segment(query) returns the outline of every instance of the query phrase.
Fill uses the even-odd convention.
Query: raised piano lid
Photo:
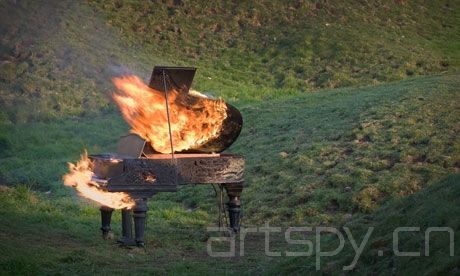
[[[193,81],[196,70],[196,67],[182,67],[160,66],[154,66],[150,81],[149,86],[150,87],[159,91],[164,91],[164,86],[163,71],[165,72],[167,83],[168,89],[173,88],[187,94],[189,90]]]

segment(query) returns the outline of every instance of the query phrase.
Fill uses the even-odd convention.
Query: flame
[[[132,128],[131,131],[137,134],[149,142],[156,151],[162,153],[171,153],[165,97],[163,92],[155,90],[149,87],[140,79],[132,74],[127,76],[113,78],[113,82],[118,90],[113,95],[114,100],[120,109],[124,118]],[[167,94],[168,98],[171,129],[174,151],[178,152],[199,147],[214,138],[218,136],[222,128],[223,122],[227,116],[226,109],[226,104],[221,100],[210,99],[203,97],[199,97],[195,94],[190,94],[180,92],[172,88]]]
[[[80,159],[76,164],[68,163],[69,169],[70,172],[63,176],[64,184],[67,186],[75,187],[81,196],[97,202],[102,205],[116,209],[131,208],[135,205],[134,200],[131,199],[127,193],[119,192],[112,193],[99,189],[99,184],[91,179],[94,175],[91,169],[92,165],[90,159],[88,158],[86,150],[85,150]]]

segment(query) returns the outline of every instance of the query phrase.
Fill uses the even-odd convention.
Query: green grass
[[[458,173],[460,165],[459,26],[459,10],[457,1],[344,1],[332,4],[323,0],[290,5],[280,1],[243,2],[236,5],[221,1],[209,4],[181,1],[140,2],[130,1],[0,1],[0,186],[0,205],[0,273],[21,274],[155,274],[268,273],[307,272],[313,264],[311,260],[270,258],[263,255],[264,236],[249,237],[247,256],[223,260],[210,258],[206,253],[206,226],[217,224],[217,200],[210,186],[183,187],[176,193],[159,194],[150,203],[146,251],[122,249],[99,239],[99,215],[96,206],[81,200],[72,189],[63,186],[61,177],[67,170],[67,162],[75,162],[85,147],[90,153],[113,152],[118,137],[129,131],[109,97],[112,87],[110,77],[129,71],[147,79],[154,64],[187,65],[199,67],[194,85],[197,89],[223,98],[239,108],[245,120],[241,136],[228,151],[245,154],[247,163],[243,196],[244,226],[261,225],[266,222],[279,226],[351,225],[359,233],[367,223],[381,228],[372,243],[385,246],[389,228],[405,223],[425,226],[437,224],[453,225],[458,233],[458,209],[448,207],[455,204],[457,175],[439,183],[446,175]],[[364,273],[385,273],[392,262],[397,272],[412,273],[419,266],[434,264],[433,272],[451,272],[457,261],[437,255],[431,259],[403,260],[378,259],[370,248],[357,271]],[[335,261],[327,262],[323,272],[332,272],[350,259],[348,250]],[[115,232],[120,233],[120,218],[115,216]],[[274,242],[283,250],[282,236]]]
[[[34,192],[24,185],[13,188],[0,187],[0,225],[2,245],[0,249],[0,273],[13,275],[76,274],[111,274],[233,274],[313,274],[315,270],[315,256],[296,258],[289,257],[269,258],[263,255],[264,237],[250,234],[246,240],[244,257],[211,259],[206,252],[206,240],[211,236],[204,229],[211,221],[209,215],[200,210],[185,212],[179,204],[161,200],[151,201],[146,234],[147,242],[146,249],[128,249],[115,246],[111,240],[101,240],[99,230],[99,214],[96,206],[76,202],[69,198],[56,198]],[[460,260],[458,256],[459,246],[455,243],[455,256],[449,256],[449,241],[446,234],[431,234],[430,239],[430,257],[397,257],[392,254],[392,232],[399,226],[420,226],[421,232],[414,235],[400,234],[400,250],[421,252],[423,256],[424,232],[428,227],[451,227],[455,232],[455,238],[460,234],[457,201],[460,194],[460,176],[456,174],[447,177],[420,193],[411,196],[390,201],[371,215],[360,215],[343,225],[349,228],[359,243],[369,227],[376,227],[353,271],[360,274],[381,273],[413,274],[422,271],[429,274],[456,274]],[[353,260],[354,252],[348,241],[343,251],[336,257],[322,257],[322,273],[336,273]],[[282,237],[272,236],[271,242],[272,250],[294,250],[287,246]],[[325,234],[322,238],[322,249],[335,249],[337,241]],[[120,227],[120,214],[114,214],[112,225],[119,239]],[[384,251],[383,257],[377,255],[378,251]]]
[[[427,275],[450,275],[457,274],[460,263],[459,251],[460,246],[457,240],[460,233],[460,220],[458,215],[460,211],[457,201],[460,194],[460,174],[450,175],[420,193],[403,198],[390,201],[371,215],[362,215],[345,224],[349,228],[359,245],[370,227],[375,227],[353,272],[361,275],[380,274],[414,275],[421,272]],[[299,274],[313,273],[315,269],[315,256],[307,257],[286,259],[269,272],[274,275],[285,274]],[[354,251],[349,242],[341,253],[333,257],[323,257],[322,264],[322,273],[339,274],[343,267],[350,265],[355,255]],[[420,232],[400,232],[399,237],[398,249],[403,252],[421,252],[421,257],[396,257],[393,250],[393,231],[399,227],[420,227]],[[430,227],[450,227],[454,232],[454,256],[450,256],[449,243],[449,236],[446,232],[440,233],[433,232],[430,236],[429,256],[425,256],[425,230]],[[335,237],[324,237],[322,248],[336,248],[338,243]],[[378,256],[378,251],[383,251],[383,256]]]
[[[242,197],[244,213],[243,223],[247,226],[265,224],[291,226],[318,225],[340,225],[361,219],[364,211],[372,217],[380,205],[391,206],[392,198],[397,201],[430,186],[447,174],[458,171],[459,149],[458,130],[458,76],[427,77],[356,89],[338,89],[257,104],[244,104],[239,106],[246,121],[241,136],[230,150],[245,155],[247,161],[246,186]],[[38,192],[31,192],[27,188],[21,187],[1,192],[2,269],[15,273],[117,273],[122,273],[128,269],[134,273],[217,273],[245,271],[249,273],[269,273],[274,263],[283,262],[274,269],[311,269],[310,264],[267,258],[263,252],[263,237],[251,237],[247,256],[222,260],[208,257],[206,253],[206,226],[217,224],[217,200],[210,186],[183,187],[176,193],[160,194],[150,201],[150,213],[147,232],[147,252],[119,249],[110,242],[99,240],[99,220],[97,206],[81,202],[72,189],[63,187],[61,177],[66,170],[66,162],[76,160],[84,147],[92,153],[112,150],[119,135],[126,133],[127,128],[119,115],[109,114],[88,118],[80,118],[2,126],[1,139],[3,145],[0,166],[3,184],[26,183]],[[378,265],[364,258],[360,269],[367,271]],[[114,221],[115,233],[120,233],[119,214]],[[286,247],[282,237],[277,237],[278,248],[282,249]],[[437,214],[421,216],[434,220],[442,218]],[[382,211],[375,221],[382,221],[386,211]],[[412,268],[403,262],[402,268]],[[386,266],[387,258],[379,266]],[[339,264],[326,266],[326,270]],[[452,208],[453,217],[458,212]],[[441,264],[434,269],[444,269]]]
[[[372,213],[389,200],[412,194],[424,189],[447,174],[458,171],[459,157],[458,123],[459,113],[458,74],[413,79],[375,86],[331,90],[257,103],[242,103],[238,105],[245,119],[243,133],[229,151],[244,154],[247,160],[246,187],[243,194],[244,225],[260,225],[268,221],[273,225],[339,225],[365,213]],[[73,118],[18,124],[1,124],[0,129],[0,182],[7,185],[25,184],[41,193],[31,193],[22,188],[2,192],[4,206],[1,216],[5,229],[2,241],[5,252],[16,252],[3,260],[5,270],[32,274],[56,271],[63,273],[122,272],[127,266],[136,273],[165,272],[207,272],[210,266],[218,272],[243,270],[265,272],[275,262],[256,250],[247,257],[227,260],[223,264],[205,254],[205,225],[217,225],[217,204],[213,189],[208,186],[184,187],[176,193],[158,195],[150,204],[152,216],[149,220],[147,253],[135,251],[136,268],[126,259],[127,251],[120,249],[113,250],[113,245],[96,240],[98,236],[99,221],[97,208],[81,203],[72,189],[63,187],[61,177],[66,172],[66,162],[76,160],[85,147],[92,153],[111,151],[120,135],[126,134],[128,128],[117,113],[90,117]],[[257,249],[263,243],[263,238],[253,240]],[[199,258],[184,258],[184,252],[189,252],[192,257],[198,254]]]
[[[330,91],[255,105],[242,108],[246,124],[241,137],[232,149],[246,155],[248,166],[247,173],[249,181],[244,198],[247,202],[246,215],[258,223],[268,220],[276,222],[283,221],[301,223],[329,223],[346,218],[357,211],[369,212],[388,198],[411,194],[425,187],[441,176],[458,169],[459,151],[458,101],[459,97],[457,76],[436,78],[426,78],[372,87]]]
[[[150,70],[153,65],[165,62],[159,57],[152,57],[125,43],[114,34],[113,29],[109,28],[92,9],[80,2],[70,1],[0,1],[0,31],[2,37],[0,47],[0,120],[15,123],[40,121],[75,116],[89,116],[111,112],[115,109],[110,103],[110,94],[113,90],[110,78],[124,72],[133,72],[141,76]],[[138,60],[139,53],[144,55]]]
[[[267,220],[278,223],[325,223],[340,222],[356,212],[370,212],[387,199],[415,193],[446,174],[458,170],[459,158],[459,112],[458,75],[438,77],[428,77],[382,85],[355,89],[339,89],[255,104],[243,104],[239,107],[245,119],[245,123],[241,136],[229,151],[244,154],[247,160],[246,179],[247,186],[243,198],[245,202],[245,219],[252,223],[262,223]],[[113,150],[119,136],[127,133],[128,128],[119,115],[109,114],[88,118],[63,119],[55,121],[2,126],[0,137],[3,146],[0,161],[0,175],[2,182],[9,185],[20,183],[31,185],[35,189],[63,194],[67,194],[61,185],[61,177],[66,170],[66,162],[76,160],[85,147],[91,154]],[[210,207],[209,190],[202,187],[194,191],[192,196],[186,193],[160,195],[160,197],[176,201],[183,201],[192,206]]]
[[[338,4],[325,1],[305,1],[293,3],[282,1],[245,1],[233,4],[225,1],[216,1],[206,4],[200,2],[186,1],[176,4],[172,1],[139,3],[114,0],[107,1],[89,0],[91,4],[104,13],[109,24],[120,30],[121,35],[134,43],[149,47],[154,54],[165,56],[174,63],[201,65],[203,74],[198,76],[199,88],[206,89],[211,85],[231,86],[220,90],[228,97],[227,90],[240,82],[248,86],[283,88],[287,90],[304,91],[327,87],[339,87],[400,79],[409,76],[444,71],[459,66],[459,6],[455,1],[401,1],[397,2],[375,1],[342,1]],[[272,96],[270,91],[264,91],[252,96],[259,99]]]
[[[2,244],[0,248],[0,273],[16,275],[69,274],[102,274],[107,275],[133,273],[138,274],[191,273],[207,273],[231,270],[232,261],[225,261],[216,267],[217,260],[207,259],[205,226],[209,221],[209,215],[199,210],[185,212],[179,204],[161,201],[151,202],[147,226],[147,241],[145,250],[136,248],[131,249],[121,248],[115,245],[114,240],[102,240],[99,229],[100,225],[99,211],[96,206],[85,203],[78,204],[71,198],[58,198],[36,193],[23,185],[12,189],[3,187],[0,193],[1,203],[0,215]],[[114,213],[112,225],[116,234],[115,238],[120,238],[120,212]]]
[[[402,1],[392,2],[372,1],[329,3],[325,1],[310,1],[289,4],[281,1],[242,2],[234,5],[223,1],[215,1],[211,4],[184,1],[178,6],[172,1],[144,2],[111,0],[107,1],[90,0],[86,2],[64,1],[4,1],[0,2],[0,32],[3,38],[0,43],[0,120],[19,122],[53,119],[65,116],[81,116],[114,111],[108,96],[113,89],[110,79],[117,74],[131,72],[147,79],[154,64],[187,65],[198,67],[195,88],[224,98],[228,101],[258,101],[294,95],[319,89],[380,83],[414,76],[457,71],[460,63],[459,8],[457,1]]]
[[[36,189],[44,191],[51,189],[59,189],[62,183],[61,177],[66,172],[66,162],[78,159],[79,155],[85,148],[90,152],[114,151],[118,138],[128,132],[128,128],[119,114],[109,114],[90,118],[72,118],[43,122],[16,124],[18,125],[8,124],[0,125],[0,145],[1,167],[0,178],[2,183],[12,184],[19,183],[26,184]]]

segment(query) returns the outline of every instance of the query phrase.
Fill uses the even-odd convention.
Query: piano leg
[[[238,233],[240,229],[241,213],[241,205],[240,196],[243,189],[243,183],[233,183],[229,184],[224,184],[225,189],[226,189],[229,200],[227,204],[230,223],[230,228],[236,233]]]
[[[136,245],[136,244],[133,238],[132,229],[133,228],[132,223],[133,218],[132,217],[132,210],[130,209],[124,208],[126,209],[122,209],[122,237],[118,242],[122,245],[129,246]]]
[[[113,213],[113,209],[109,207],[105,206],[101,206],[100,208],[101,218],[101,227],[102,235],[103,239],[107,239],[111,238],[111,226],[110,228],[112,213]]]
[[[148,208],[146,199],[138,199],[140,200],[136,200],[136,204],[133,210],[134,211],[134,215],[135,237],[135,241],[137,246],[142,247],[145,245],[144,240],[144,235],[146,223],[146,219]]]

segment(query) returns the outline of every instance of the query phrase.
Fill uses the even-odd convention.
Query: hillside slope
[[[191,1],[160,1],[128,2],[115,0],[107,1],[90,0],[106,17],[107,22],[121,31],[121,35],[134,43],[140,43],[174,63],[178,62],[205,67],[211,76],[224,83],[240,82],[261,87],[272,87],[306,91],[316,88],[350,86],[400,79],[408,76],[441,72],[460,65],[460,28],[459,2],[450,0],[438,1],[383,1],[379,0],[363,1],[296,1],[288,3],[280,0],[231,2],[225,1],[199,2]]]
[[[243,225],[248,226],[265,224],[290,226],[339,225],[361,219],[363,212],[367,213],[382,225],[395,225],[385,219],[389,213],[398,214],[399,206],[378,212],[379,206],[389,201],[422,191],[447,174],[459,171],[459,77],[454,76],[426,77],[376,86],[351,89],[339,89],[255,104],[239,105],[245,119],[244,131],[230,151],[244,154],[247,160],[246,187],[243,193]],[[150,201],[145,250],[119,248],[110,241],[100,240],[98,207],[80,200],[72,189],[63,186],[61,176],[66,172],[66,162],[76,160],[84,147],[92,154],[113,150],[118,137],[129,130],[117,113],[96,116],[0,126],[0,182],[15,188],[0,188],[0,269],[11,274],[51,274],[131,273],[136,274],[161,273],[258,273],[282,271],[312,272],[315,264],[303,259],[288,260],[268,258],[263,253],[264,236],[249,237],[245,256],[223,260],[209,257],[206,252],[206,242],[210,236],[205,227],[217,225],[218,207],[214,190],[208,186],[183,187],[176,193],[158,195]],[[430,189],[423,195],[432,195],[431,199],[420,199],[411,205],[424,209],[420,216],[412,215],[416,210],[399,217],[401,223],[412,217],[420,218],[423,226],[432,221],[441,226],[455,224],[459,212],[454,208],[458,178],[454,178],[447,191],[450,197],[437,196],[437,190]],[[359,267],[359,271],[387,271],[392,261],[388,258],[379,260],[372,251]],[[438,254],[434,270],[450,272],[457,261]],[[340,263],[326,262],[325,272],[340,268],[341,263],[348,264],[350,254],[340,257]],[[286,250],[283,236],[273,239],[275,249]],[[114,230],[120,234],[120,218],[118,214],[114,218]],[[415,269],[402,259],[397,269]],[[435,248],[444,248],[444,241],[439,239]],[[431,213],[434,203],[439,213]],[[380,232],[386,241],[386,232]]]
[[[99,15],[81,1],[39,1],[0,1],[0,123],[15,123],[55,119],[64,116],[89,116],[114,111],[114,106],[110,105],[109,94],[113,89],[111,77],[126,72],[148,72],[154,64],[164,62],[151,56],[137,59],[136,55],[143,54],[133,47],[125,43],[101,20]]]
[[[239,138],[229,151],[243,154],[247,159],[246,180],[247,186],[243,195],[246,222],[261,223],[268,221],[279,223],[308,223],[321,224],[344,221],[356,212],[371,212],[388,198],[403,196],[417,192],[446,174],[458,171],[460,162],[459,125],[460,100],[458,75],[439,77],[427,77],[371,87],[333,90],[265,102],[238,105],[245,120],[243,130]],[[118,137],[128,132],[128,127],[117,113],[87,118],[71,118],[48,122],[20,124],[0,127],[0,140],[2,144],[0,159],[0,178],[4,184],[12,185],[18,183],[33,185],[37,189],[62,194],[70,194],[62,185],[61,177],[66,170],[66,162],[76,160],[85,147],[91,153],[113,151]],[[185,207],[210,209],[214,207],[213,190],[200,185],[194,189],[172,194],[160,194],[159,198],[183,203]]]
[[[0,3],[0,273],[23,274],[160,273],[220,273],[245,271],[249,274],[268,272],[279,262],[272,272],[301,272],[312,264],[298,259],[290,260],[266,258],[263,252],[264,236],[251,238],[247,257],[224,260],[211,258],[206,254],[207,226],[217,224],[217,197],[210,186],[183,187],[176,193],[157,195],[149,204],[147,250],[125,250],[99,239],[99,220],[97,206],[81,201],[73,189],[63,186],[62,179],[69,161],[76,161],[83,150],[93,153],[113,151],[118,137],[130,131],[110,99],[111,76],[132,72],[147,80],[154,64],[187,65],[199,67],[194,85],[198,89],[223,98],[238,107],[244,118],[243,132],[229,151],[243,154],[248,162],[245,173],[246,186],[242,196],[244,225],[275,225],[286,226],[359,224],[369,217],[372,225],[393,227],[395,222],[429,225],[432,221],[458,228],[458,208],[448,208],[456,200],[458,176],[436,184],[446,176],[460,171],[460,133],[459,20],[459,1],[339,1],[299,1],[291,5],[278,1],[240,2],[216,1],[211,4],[183,1],[81,1],[7,1]],[[386,272],[392,261],[385,257],[381,262],[371,257],[364,260],[363,272]],[[439,258],[440,272],[451,272],[456,260]],[[329,264],[324,271],[334,270],[349,258],[343,255],[338,263]],[[408,209],[408,216],[386,216],[388,212],[397,213],[398,208]],[[439,205],[441,212],[430,215],[433,204]],[[119,233],[119,217],[114,217],[115,230]],[[420,212],[420,220],[409,220]]]
[[[346,219],[355,212],[371,212],[388,198],[399,197],[417,192],[449,172],[457,172],[460,167],[460,126],[458,122],[460,112],[459,75],[447,77],[429,77],[358,89],[340,89],[242,107],[246,124],[241,137],[231,150],[246,155],[248,184],[244,198],[247,203],[245,213],[250,220],[260,223],[267,221],[277,222],[326,224]]]
[[[457,70],[459,63],[460,19],[458,1],[342,1],[336,4],[325,1],[309,1],[286,4],[282,1],[262,1],[234,4],[224,1],[215,1],[211,4],[183,1],[61,1],[0,1],[0,122],[25,122],[69,116],[82,116],[114,110],[108,96],[112,89],[111,77],[131,71],[147,79],[154,64],[185,65],[199,67],[195,83],[196,88],[232,101],[275,98],[322,88],[370,84],[414,76]]]
[[[0,274],[21,275],[76,274],[101,274],[106,275],[121,274],[144,275],[157,274],[242,275],[265,274],[274,275],[315,273],[315,256],[296,258],[273,258],[264,255],[264,236],[247,235],[245,256],[233,258],[210,258],[206,252],[206,242],[210,234],[204,231],[210,217],[201,211],[185,212],[180,205],[165,201],[157,201],[150,205],[151,209],[147,225],[147,249],[132,249],[120,248],[111,241],[102,240],[98,231],[100,220],[97,208],[62,198],[58,200],[31,191],[24,187],[8,188],[0,187],[0,228],[1,232],[0,261]],[[459,174],[449,176],[421,193],[403,199],[392,201],[372,215],[361,216],[344,225],[350,228],[355,238],[360,241],[370,226],[376,227],[353,272],[361,274],[415,274],[422,270],[427,273],[450,275],[457,273],[460,262],[458,253],[460,249],[459,243],[455,242],[455,256],[449,256],[449,239],[446,233],[433,233],[430,237],[430,257],[397,257],[392,254],[392,232],[396,227],[405,226],[421,227],[420,235],[401,235],[401,250],[421,252],[423,256],[424,232],[430,226],[452,227],[457,238],[460,234],[459,208],[457,202],[460,195]],[[336,257],[323,257],[321,273],[339,274],[343,266],[351,264],[354,252],[348,243],[344,250]],[[281,251],[293,249],[285,246],[284,235],[278,237],[272,234],[271,246]],[[325,236],[321,248],[336,248],[336,241]],[[118,238],[120,231],[120,217],[116,215],[112,224]],[[384,256],[378,256],[378,250],[384,251]]]
[[[421,273],[428,275],[455,275],[459,273],[460,261],[458,237],[460,233],[460,221],[459,217],[460,209],[457,203],[460,193],[460,175],[456,174],[446,177],[420,193],[404,198],[392,201],[372,214],[355,219],[344,225],[349,228],[354,237],[364,237],[371,226],[375,229],[367,242],[360,259],[352,272],[361,275],[415,275]],[[315,269],[315,256],[311,257],[293,258],[273,267],[269,274],[274,275],[314,273]],[[344,250],[336,256],[323,259],[322,274],[339,273],[343,267],[351,264],[355,253],[348,243]],[[419,227],[420,231],[399,233],[398,249],[402,252],[420,252],[420,256],[396,256],[393,247],[393,231],[399,227]],[[450,238],[448,232],[432,232],[429,237],[429,256],[425,256],[425,231],[431,227],[448,227],[453,231],[454,237],[453,244],[454,256],[450,250]],[[337,240],[329,237],[324,240],[323,248],[336,248]],[[379,251],[383,252],[381,257]]]

